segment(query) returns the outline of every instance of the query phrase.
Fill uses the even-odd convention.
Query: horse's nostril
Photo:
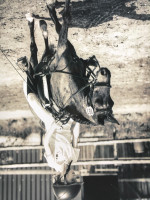
[[[101,105],[103,105],[103,99],[101,98],[99,98],[95,100],[95,103]]]
[[[104,125],[104,118],[106,117],[102,116],[104,117],[101,116],[98,116],[98,122],[99,124]]]

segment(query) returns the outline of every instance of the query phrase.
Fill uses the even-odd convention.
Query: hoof
[[[55,9],[55,6],[57,1],[55,0],[47,0],[46,2],[47,8],[51,10]]]
[[[24,16],[26,16],[26,18],[29,22],[33,22],[34,18],[33,19],[33,14],[29,13],[28,13]]]
[[[55,5],[57,1],[58,0],[46,0],[46,4],[52,6],[50,5]]]

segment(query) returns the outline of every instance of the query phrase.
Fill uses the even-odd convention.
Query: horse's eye
[[[103,70],[102,68],[101,73],[103,76],[107,74],[106,70],[104,68]]]

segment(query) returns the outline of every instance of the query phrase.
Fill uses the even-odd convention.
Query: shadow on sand
[[[136,11],[137,11],[139,6],[145,6],[144,3],[142,5],[141,3],[137,4],[133,3],[133,1],[129,0],[114,0],[109,2],[111,3],[101,3],[101,2],[97,0],[89,1],[91,0],[87,0],[83,2],[72,2],[71,5],[71,15],[72,17],[70,26],[73,27],[86,28],[95,27],[105,22],[110,21],[112,20],[114,16],[120,16],[125,17],[130,19],[141,20],[145,21],[146,20],[150,20],[150,14],[137,14]],[[56,7],[57,8],[63,7],[64,3],[57,2]],[[60,14],[62,11],[61,9]]]

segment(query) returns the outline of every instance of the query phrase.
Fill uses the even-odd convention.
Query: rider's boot
[[[19,67],[23,72],[27,72],[28,70],[28,60],[26,56],[22,57],[21,56],[18,60],[17,58],[17,64]]]

